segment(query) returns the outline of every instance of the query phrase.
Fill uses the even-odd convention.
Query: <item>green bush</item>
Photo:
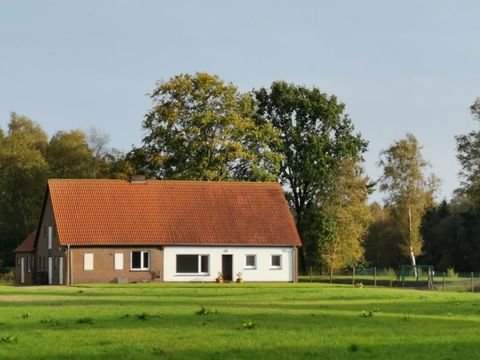
[[[458,274],[459,273],[455,272],[454,268],[450,267],[448,268],[447,269],[447,277],[452,278],[458,278]]]

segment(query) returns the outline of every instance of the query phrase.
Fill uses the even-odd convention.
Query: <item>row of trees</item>
[[[374,203],[370,208],[375,221],[371,224],[365,242],[365,260],[369,263],[382,267],[396,267],[405,262],[407,256],[411,258],[411,263],[415,264],[417,256],[422,264],[434,265],[435,269],[444,271],[450,268],[463,272],[478,271],[480,262],[480,152],[480,131],[473,131],[468,134],[457,136],[457,157],[461,165],[461,185],[456,191],[450,202],[444,200],[439,204],[435,202],[434,195],[440,181],[432,175],[427,176],[428,163],[421,157],[421,149],[413,135],[407,135],[406,139],[396,142],[388,149],[382,153],[382,159],[379,164],[383,167],[384,173],[380,181],[380,189],[387,193],[384,207]],[[480,98],[470,107],[474,120],[480,120]]]
[[[40,126],[24,116],[12,113],[6,133],[0,128],[0,264],[12,265],[12,251],[25,236],[37,227],[46,184],[47,178],[79,178],[112,177],[126,178],[128,174],[128,167],[123,154],[114,149],[107,149],[108,136],[100,133],[94,129],[87,134],[79,130],[56,132],[50,139]]]
[[[219,181],[278,181],[283,185],[303,243],[300,262],[304,271],[310,266],[325,271],[332,272],[343,267],[368,261],[379,266],[392,266],[409,260],[414,264],[422,253],[431,256],[438,247],[435,226],[446,216],[435,207],[434,194],[438,182],[434,176],[426,176],[427,163],[422,159],[419,142],[410,134],[392,145],[381,154],[382,179],[372,183],[365,174],[361,163],[368,144],[355,129],[342,104],[333,96],[322,93],[318,88],[309,88],[279,81],[268,87],[241,94],[237,87],[209,74],[198,73],[193,75],[181,74],[157,85],[151,94],[152,106],[145,116],[142,126],[146,134],[140,146],[133,148],[126,154],[106,147],[109,138],[95,131],[86,134],[78,130],[58,132],[49,139],[39,125],[24,117],[13,114],[6,133],[0,132],[0,243],[4,259],[11,259],[10,251],[37,224],[46,178],[127,178],[135,173],[155,179],[185,179]],[[368,195],[377,186],[386,193],[385,206],[367,204]],[[459,139],[459,151],[465,156],[472,152],[474,133]],[[476,177],[480,172],[480,165],[472,164],[467,176]],[[476,192],[472,179],[468,178],[469,187],[462,196]]]

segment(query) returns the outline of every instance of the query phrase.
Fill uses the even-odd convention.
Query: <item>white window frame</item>
[[[87,271],[93,271],[94,269],[94,254],[92,253],[84,253],[84,270]]]
[[[53,239],[53,227],[54,226],[50,225],[48,227],[48,250],[50,250],[52,249]]]
[[[114,270],[123,270],[124,268],[124,254],[122,253],[114,253]]]
[[[175,259],[175,271],[177,276],[208,276],[210,273],[210,267],[211,269],[210,262],[210,255],[208,254],[176,254]],[[178,256],[197,256],[198,258],[198,268],[197,266],[198,271],[197,272],[187,273],[181,272],[177,272],[177,262]],[[206,256],[208,260],[208,272],[202,272],[201,269],[202,264],[201,261],[203,256]]]
[[[136,251],[131,251],[130,255],[130,270],[133,271],[148,271],[150,268],[151,262],[151,258],[150,251],[142,250],[134,250]],[[141,253],[140,258],[140,268],[133,268],[133,253],[135,253],[137,252]],[[147,253],[148,255],[148,267],[145,267],[144,264],[144,253]]]
[[[246,254],[245,257],[245,264],[244,269],[256,269],[257,267],[257,256],[254,254]],[[249,257],[253,257],[254,259],[254,265],[248,265],[247,262],[247,258]]]
[[[280,254],[272,254],[270,260],[270,269],[282,269],[282,255]],[[273,265],[273,258],[275,257],[279,257],[280,261],[280,265]]]

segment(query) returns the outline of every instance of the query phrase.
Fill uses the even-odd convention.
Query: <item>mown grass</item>
[[[361,288],[302,283],[297,284],[138,284],[16,288],[11,286],[0,286],[0,359],[250,359],[480,359],[480,295],[465,293],[458,294],[399,289]]]

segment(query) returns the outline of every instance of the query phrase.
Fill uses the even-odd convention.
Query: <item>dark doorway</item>
[[[232,255],[222,255],[222,272],[224,281],[232,281],[233,279],[233,264]]]

